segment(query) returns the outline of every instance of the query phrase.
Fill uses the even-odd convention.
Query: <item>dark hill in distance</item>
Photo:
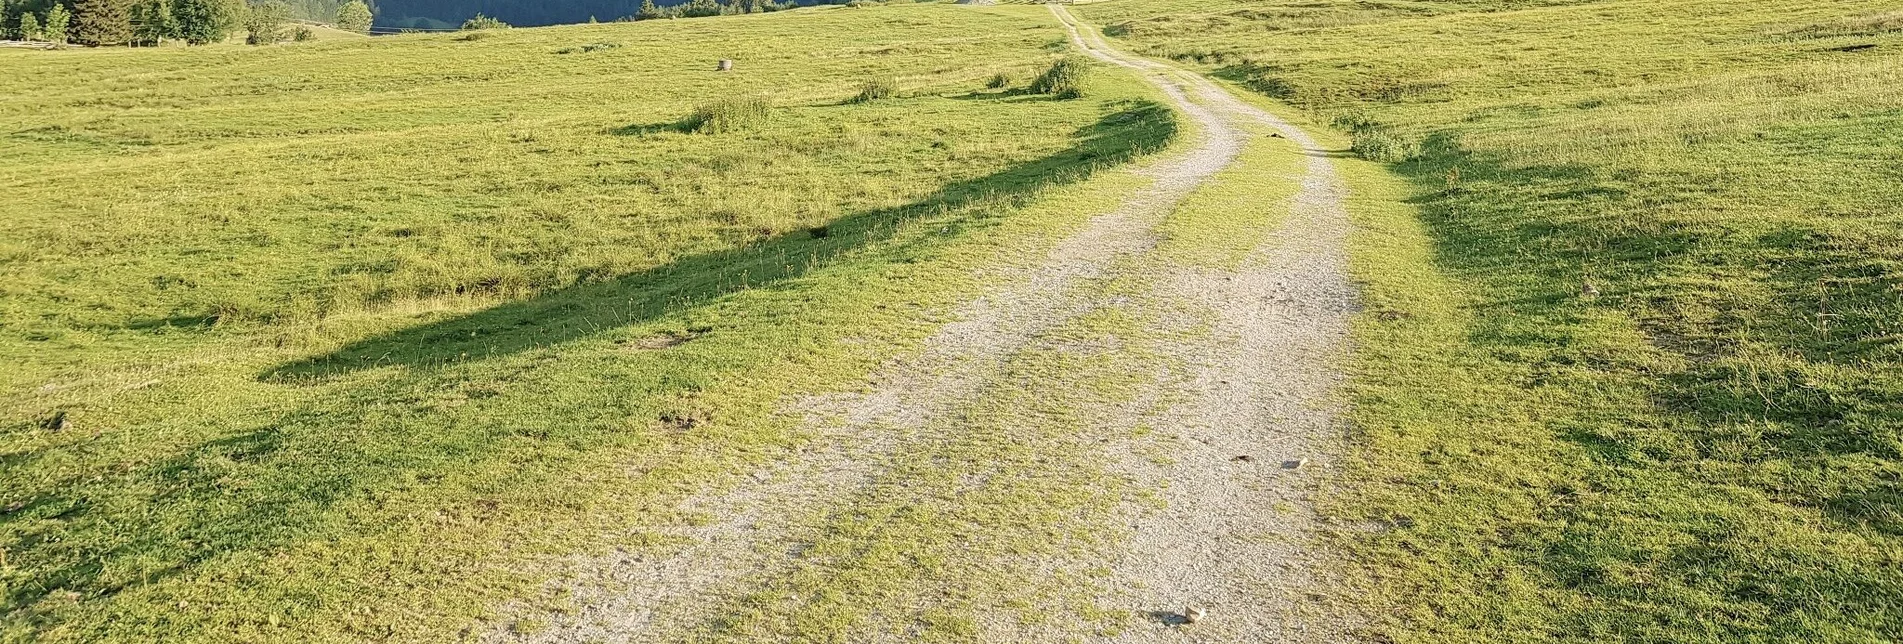
[[[412,28],[454,28],[478,13],[497,18],[514,26],[536,26],[586,22],[591,18],[606,22],[638,13],[642,0],[379,0],[376,4],[378,26]],[[665,6],[680,4],[686,0],[656,0],[656,5]]]

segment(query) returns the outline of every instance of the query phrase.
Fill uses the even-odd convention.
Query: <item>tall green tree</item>
[[[190,44],[200,45],[224,41],[237,27],[244,14],[244,6],[224,0],[174,0],[172,4],[172,15],[176,28],[176,35]]]
[[[662,18],[666,17],[666,13],[659,8],[652,0],[643,0],[636,17],[637,20],[649,20]]]
[[[23,12],[19,20],[18,35],[21,40],[30,41],[40,40],[42,36],[42,29],[36,16],[32,11],[28,10]]]
[[[138,0],[130,9],[130,17],[133,28],[133,42],[144,45],[161,45],[165,39],[178,37],[177,25],[173,17],[172,8],[168,0]]]
[[[339,29],[361,33],[368,33],[373,23],[374,18],[369,6],[361,0],[352,0],[340,6],[335,17],[335,23]]]
[[[42,35],[45,40],[60,44],[68,43],[71,20],[71,14],[63,5],[55,2],[47,10]]]
[[[244,19],[244,27],[247,32],[246,43],[252,45],[265,45],[274,44],[284,40],[287,22],[290,14],[290,8],[282,2],[273,0],[250,5]]]
[[[132,25],[128,8],[124,0],[75,0],[73,37],[75,41],[90,45],[124,44],[132,39]]]

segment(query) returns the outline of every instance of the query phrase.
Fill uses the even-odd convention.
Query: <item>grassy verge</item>
[[[1243,129],[1255,138],[1247,143],[1234,164],[1216,175],[1211,181],[1188,196],[1171,215],[1157,227],[1160,238],[1156,253],[1170,264],[1228,271],[1236,270],[1249,255],[1265,243],[1263,235],[1286,219],[1290,202],[1300,187],[1300,179],[1306,171],[1306,158],[1288,141],[1270,138],[1268,128],[1251,124]]]
[[[1370,309],[1357,328],[1355,439],[1365,458],[1336,515],[1366,531],[1346,534],[1354,599],[1372,617],[1367,637],[1397,641],[1882,641],[1903,636],[1898,487],[1903,480],[1903,360],[1896,321],[1903,312],[1903,214],[1896,210],[1903,102],[1893,81],[1903,41],[1881,3],[1600,1],[1550,6],[1479,2],[1372,15],[1351,4],[1104,3],[1079,10],[1149,53],[1193,63],[1354,132],[1338,141],[1394,163],[1345,162],[1358,224],[1354,260]]]
[[[10,641],[200,640],[437,641],[486,617],[498,600],[535,595],[549,557],[649,542],[647,528],[685,521],[673,502],[800,442],[778,401],[857,380],[930,330],[934,316],[984,286],[972,269],[1031,255],[1088,213],[1032,204],[1109,199],[1132,185],[1091,175],[1168,144],[1175,126],[1134,81],[1102,79],[1083,100],[1060,102],[980,88],[989,76],[1042,68],[1061,34],[1032,10],[912,7],[866,12],[827,10],[699,21],[513,30],[477,41],[426,35],[248,50],[78,51],[0,58],[11,102],[0,110],[0,181],[11,196],[0,213],[5,232],[0,436],[0,634]],[[702,136],[674,125],[704,98],[774,88],[774,118],[752,130]],[[909,96],[843,106],[866,77],[903,78]],[[609,40],[626,46],[564,55],[569,45]],[[740,61],[732,76],[711,71],[716,58]]]

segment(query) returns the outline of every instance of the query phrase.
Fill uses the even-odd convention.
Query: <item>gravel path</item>
[[[1342,379],[1335,362],[1345,350],[1349,319],[1356,307],[1356,295],[1348,279],[1345,246],[1348,224],[1341,185],[1327,154],[1308,133],[1238,99],[1205,78],[1116,51],[1059,6],[1051,6],[1078,46],[1097,59],[1141,71],[1173,93],[1186,90],[1228,124],[1250,121],[1267,126],[1304,149],[1309,159],[1288,218],[1233,274],[1179,269],[1162,280],[1162,295],[1215,308],[1219,322],[1210,341],[1177,348],[1194,367],[1186,402],[1165,415],[1179,436],[1174,460],[1163,466],[1142,458],[1129,458],[1125,470],[1162,492],[1165,509],[1136,518],[1128,551],[1112,568],[1131,591],[1110,601],[1111,606],[1152,615],[1151,628],[1126,630],[1113,641],[1265,642],[1342,640],[1344,626],[1306,598],[1314,589],[1314,560],[1303,547],[1316,526],[1308,496],[1319,486],[1314,473],[1327,467],[1340,437],[1338,402],[1332,393]],[[1189,607],[1202,609],[1208,616],[1196,625],[1181,624]]]
[[[1306,631],[1305,640],[1330,639],[1298,614],[1309,564],[1299,544],[1313,522],[1304,499],[1338,429],[1331,391],[1340,378],[1331,362],[1341,353],[1354,296],[1345,275],[1342,191],[1325,154],[1312,157],[1290,217],[1237,272],[1222,273],[1166,267],[1144,278],[1161,287],[1155,297],[1213,311],[1216,328],[1207,341],[1174,348],[1193,369],[1168,416],[1181,439],[1175,461],[1164,466],[1134,455],[1111,455],[1130,478],[1161,492],[1165,512],[1131,512],[1128,551],[1110,564],[1125,593],[1100,599],[1108,607],[1153,616],[1147,628],[1125,630],[1115,641],[1257,641]],[[992,278],[1005,286],[966,305],[912,357],[881,369],[864,392],[814,398],[792,405],[818,437],[809,448],[773,470],[755,472],[687,503],[714,520],[673,530],[681,546],[666,552],[629,552],[572,562],[563,584],[575,608],[551,615],[522,606],[502,607],[501,614],[533,619],[539,626],[528,633],[497,626],[481,639],[528,642],[667,641],[703,625],[722,601],[755,588],[789,568],[827,511],[867,487],[889,455],[918,439],[918,431],[967,402],[987,375],[1048,330],[1107,304],[1077,286],[1134,265],[1156,244],[1155,226],[1193,191],[1232,165],[1250,137],[1244,125],[1262,123],[1310,151],[1317,145],[1303,132],[1238,100],[1202,77],[1118,53],[1059,6],[1051,6],[1078,47],[1099,60],[1134,70],[1156,85],[1195,126],[1198,140],[1190,150],[1141,170],[1155,182],[1111,212],[1097,216],[1040,262]],[[1207,608],[1211,618],[1195,625],[1177,625],[1169,615],[1191,604]],[[1312,459],[1306,468],[1282,470],[1280,460]],[[1238,466],[1235,455],[1252,454],[1254,466]]]

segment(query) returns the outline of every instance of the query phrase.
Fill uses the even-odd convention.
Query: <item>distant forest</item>
[[[517,26],[531,26],[586,22],[591,18],[605,22],[636,14],[641,7],[641,0],[377,0],[374,4],[378,26],[426,28],[454,28],[473,15],[480,13]],[[677,4],[685,0],[656,0],[656,5],[665,6]]]
[[[279,0],[291,8],[291,17],[304,20],[308,20],[328,23],[336,17],[338,8],[349,0]],[[373,7],[376,3],[372,0],[366,0]]]

